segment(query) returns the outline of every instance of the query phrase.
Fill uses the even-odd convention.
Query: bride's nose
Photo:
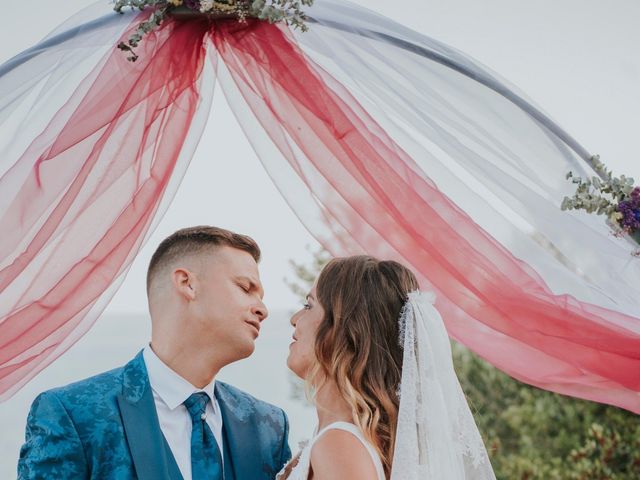
[[[297,322],[298,313],[295,313],[290,319],[290,323],[295,329]]]

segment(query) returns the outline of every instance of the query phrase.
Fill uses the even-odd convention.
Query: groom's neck
[[[185,346],[170,344],[152,340],[151,347],[160,360],[172,370],[195,387],[201,389],[210,384],[216,376],[223,365],[219,365],[211,351],[203,351]]]

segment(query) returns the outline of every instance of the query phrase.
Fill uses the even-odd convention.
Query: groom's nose
[[[260,304],[255,305],[252,309],[252,314],[256,315],[259,319],[260,322],[264,320],[268,315],[268,310],[266,306],[263,302],[258,303]]]

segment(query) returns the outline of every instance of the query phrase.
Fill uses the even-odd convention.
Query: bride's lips
[[[256,336],[258,336],[260,331],[260,322],[256,320],[247,320],[246,323],[250,325],[254,328],[256,332]]]

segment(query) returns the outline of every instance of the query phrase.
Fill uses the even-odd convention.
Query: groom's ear
[[[196,291],[196,280],[194,274],[186,268],[177,268],[173,270],[172,277],[172,282],[174,287],[178,294],[188,301],[192,301],[195,299]]]

